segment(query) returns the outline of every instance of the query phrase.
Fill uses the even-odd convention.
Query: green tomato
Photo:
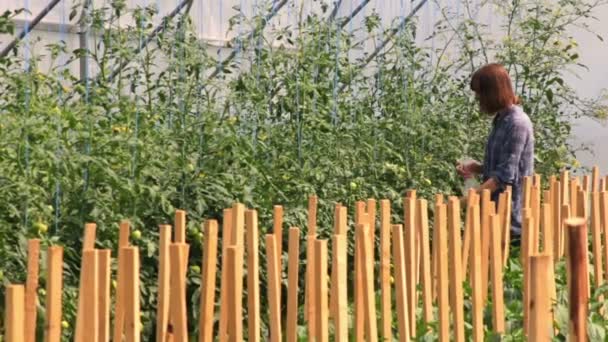
[[[187,167],[187,170],[190,172],[194,172],[195,168],[193,164],[191,163],[189,163]]]
[[[36,222],[34,225],[34,227],[39,233],[44,234],[48,231],[48,226],[45,224],[41,222]]]
[[[70,327],[69,323],[66,321],[62,321],[61,324],[62,328],[67,329]]]
[[[41,288],[38,290],[38,294],[41,296],[45,296],[46,294],[46,293],[45,289]]]
[[[139,230],[134,230],[132,233],[132,238],[135,240],[139,240],[141,237],[141,231]]]
[[[355,190],[359,187],[358,186],[356,182],[350,182],[350,189],[354,191]]]
[[[199,266],[195,265],[194,265],[190,267],[191,272],[196,274],[200,274],[201,270]]]
[[[4,276],[4,274],[2,270],[0,270],[0,282],[3,280]]]

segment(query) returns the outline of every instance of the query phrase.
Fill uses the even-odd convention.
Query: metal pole
[[[261,25],[257,28],[250,32],[245,38],[240,40],[251,40],[254,36],[265,28],[267,24],[280,10],[283,7],[288,3],[288,0],[282,0],[264,19]],[[233,50],[229,56],[218,66],[216,68],[213,72],[207,79],[211,79],[215,77],[235,58],[237,54],[237,50]]]
[[[5,58],[8,54],[19,42],[21,40],[30,33],[45,16],[62,0],[53,0],[28,24],[27,24],[22,32],[10,43],[0,52],[0,58]]]
[[[388,44],[391,40],[411,19],[429,0],[421,0],[415,8],[413,8],[411,12],[404,18],[402,20],[399,25],[395,28],[391,30],[387,37],[373,52],[365,61],[360,67],[359,65],[359,71],[362,71]],[[340,89],[340,92],[346,88],[347,84],[343,84]]]
[[[349,22],[371,2],[371,0],[364,0],[351,14],[345,21],[341,23],[340,28],[341,29],[345,27]]]
[[[329,17],[329,20],[332,21],[334,20],[337,14],[343,0],[339,0],[337,1],[336,1],[335,5]]]
[[[80,60],[80,81],[85,83],[88,78],[88,28],[87,23],[88,15],[88,11],[92,3],[92,0],[87,0],[84,4],[80,19],[80,27],[81,29],[79,33],[79,44],[81,53]]]

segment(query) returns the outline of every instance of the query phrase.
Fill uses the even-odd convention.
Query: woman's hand
[[[470,178],[482,172],[482,166],[479,162],[472,160],[473,161],[458,162],[456,166],[456,169],[460,176],[461,176],[466,179],[466,178]]]

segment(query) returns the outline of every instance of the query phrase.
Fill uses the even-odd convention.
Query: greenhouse
[[[608,120],[608,0],[2,0],[0,10],[0,342],[213,341],[605,341],[608,336],[608,202]]]

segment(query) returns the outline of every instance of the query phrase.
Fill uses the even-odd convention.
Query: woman
[[[479,193],[488,188],[491,192],[493,201],[498,202],[499,196],[508,186],[512,186],[512,209],[511,230],[512,242],[520,241],[522,222],[521,216],[522,210],[522,186],[524,177],[533,175],[534,161],[534,137],[532,123],[528,116],[519,105],[519,101],[514,93],[510,78],[506,69],[501,64],[487,64],[473,74],[470,84],[471,89],[475,92],[476,98],[479,102],[480,111],[493,117],[492,128],[485,147],[484,163],[472,162],[457,165],[458,173],[466,178],[481,174],[483,183],[475,189]]]

